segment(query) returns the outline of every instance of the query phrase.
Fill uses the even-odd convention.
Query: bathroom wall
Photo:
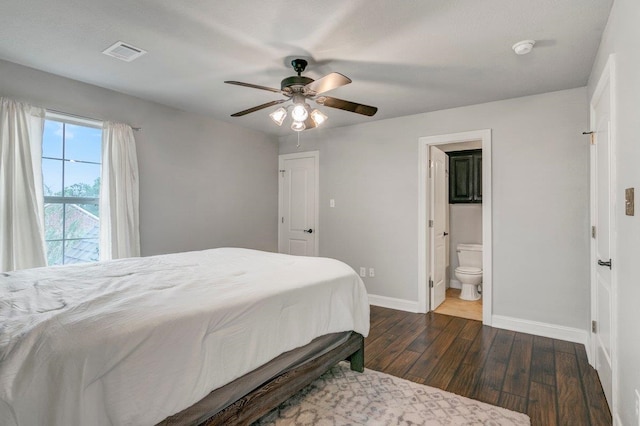
[[[460,288],[460,284],[455,277],[454,271],[459,265],[456,249],[456,246],[461,243],[473,243],[482,244],[482,204],[449,204],[450,244],[450,267],[449,272],[450,282],[450,286],[454,288]]]

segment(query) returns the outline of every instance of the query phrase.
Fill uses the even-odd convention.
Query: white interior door
[[[612,188],[611,89],[608,71],[599,84],[591,103],[592,111],[591,124],[593,143],[591,148],[592,216],[592,223],[595,227],[592,231],[592,252],[591,259],[593,263],[592,284],[592,319],[595,323],[595,333],[592,329],[593,352],[595,367],[599,375],[609,406],[613,408],[612,400],[613,342],[612,328],[614,311],[613,310],[614,293],[612,287],[612,268],[615,268],[615,261],[612,257],[613,208],[614,204]]]
[[[431,251],[430,276],[432,281],[430,298],[431,300],[431,310],[435,309],[445,300],[446,286],[447,235],[446,231],[447,223],[446,215],[448,202],[447,197],[447,184],[446,173],[447,155],[441,150],[434,146],[430,146],[430,153],[431,201],[430,228]]]
[[[311,152],[281,155],[279,159],[279,197],[280,201],[279,228],[279,252],[293,255],[312,256],[318,256],[318,151]]]

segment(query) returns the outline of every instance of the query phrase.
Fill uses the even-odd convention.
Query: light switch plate
[[[629,216],[634,216],[634,188],[626,188],[625,191],[625,214]]]

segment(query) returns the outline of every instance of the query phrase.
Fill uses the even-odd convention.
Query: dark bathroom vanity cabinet
[[[466,151],[457,151],[447,153],[449,157],[449,203],[453,204],[458,203],[482,203],[482,150],[468,150]]]

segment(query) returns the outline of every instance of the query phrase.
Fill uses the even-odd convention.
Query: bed
[[[297,257],[245,249],[225,248],[89,264],[34,269],[0,274],[0,425],[199,424],[249,423],[341,359],[349,358],[357,370],[361,368],[363,353],[362,340],[369,332],[369,306],[363,283],[352,268],[339,261],[323,258]]]

